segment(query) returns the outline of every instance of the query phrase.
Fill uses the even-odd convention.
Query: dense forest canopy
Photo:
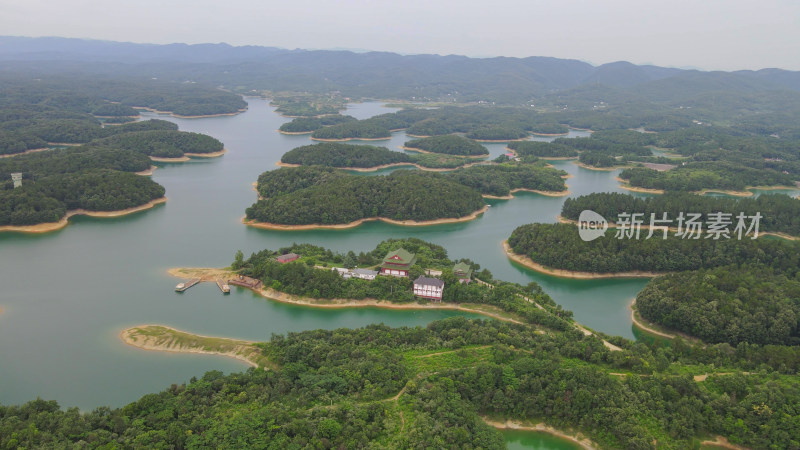
[[[144,153],[149,156],[162,157],[182,157],[186,153],[195,153],[202,154],[218,152],[223,150],[223,144],[218,140],[210,136],[198,133],[168,130],[141,131],[117,134],[95,142],[96,145],[101,145]]]
[[[673,226],[677,226],[677,219],[681,213],[685,215],[699,213],[705,221],[710,213],[729,213],[732,221],[740,214],[750,217],[760,214],[759,225],[759,232],[777,232],[800,236],[800,200],[783,194],[761,195],[755,198],[738,198],[703,196],[687,193],[669,193],[662,195],[643,198],[621,193],[595,193],[574,198],[567,198],[562,208],[561,216],[571,220],[577,220],[583,210],[592,210],[614,223],[620,213],[643,214],[644,221],[648,224],[652,213],[658,219],[662,219],[665,212],[668,219],[675,221]]]
[[[350,116],[344,116],[336,114],[331,114],[316,118],[296,118],[291,121],[281,125],[278,129],[283,132],[296,133],[310,133],[326,126],[336,125],[336,124],[355,121],[356,119]]]
[[[778,273],[767,267],[749,264],[738,266],[728,266],[671,274],[654,279],[637,295],[636,306],[640,315],[651,322],[695,336],[708,343],[726,343],[735,346],[742,342],[754,344],[800,345],[800,280]]]
[[[297,225],[304,224],[343,224],[366,218],[379,217],[397,220],[411,220],[422,221],[466,216],[482,208],[484,204],[480,193],[438,174],[401,170],[386,176],[365,177],[323,170],[312,166],[300,173],[294,168],[286,168],[264,173],[259,178],[258,189],[263,198],[246,210],[247,218],[269,223]],[[306,179],[302,174],[309,174],[311,179]],[[280,192],[284,195],[274,195]]]
[[[566,189],[561,171],[535,164],[501,164],[473,166],[442,174],[403,170],[384,176],[365,177],[351,174],[328,167],[308,166],[281,169],[265,172],[258,177],[257,189],[262,199],[247,209],[247,218],[269,223],[298,225],[303,224],[343,224],[366,218],[381,217],[396,220],[431,220],[466,216],[485,206],[480,195],[506,196],[516,189],[562,191]]]
[[[643,228],[638,239],[625,237],[617,239],[615,229],[610,228],[603,237],[590,241],[580,239],[577,226],[570,224],[546,224],[536,223],[520,226],[514,230],[507,241],[514,252],[528,256],[535,262],[551,268],[598,273],[613,273],[639,271],[664,272],[694,270],[746,263],[762,263],[781,273],[793,277],[800,269],[800,242],[761,238],[753,240],[748,237],[739,240],[734,236],[730,239],[681,239],[670,232],[668,239],[662,239],[663,232],[657,230],[652,238],[646,239],[648,231]],[[703,236],[708,232],[704,228]]]
[[[412,157],[404,153],[392,151],[384,147],[338,143],[320,143],[295,148],[284,154],[281,158],[281,162],[289,164],[310,165],[318,165],[332,167],[370,168],[386,164],[403,163],[413,163]]]
[[[742,356],[768,348],[746,345],[731,353],[720,347],[701,348],[678,345],[671,348],[628,343],[623,351],[611,352],[597,339],[576,331],[538,334],[526,326],[502,322],[451,318],[420,327],[391,328],[377,324],[360,329],[315,330],[274,336],[261,347],[273,370],[250,369],[244,373],[207,372],[203,377],[146,396],[119,409],[101,408],[83,414],[76,408],[62,410],[55,402],[38,400],[19,406],[0,406],[0,445],[37,447],[85,444],[134,447],[223,447],[414,448],[434,445],[449,448],[504,448],[500,433],[483,423],[479,416],[540,420],[557,427],[579,429],[605,448],[689,448],[709,434],[726,436],[731,442],[756,448],[796,448],[798,431],[790,413],[768,413],[800,408],[797,377],[781,375],[770,368],[746,375],[739,367]],[[699,363],[730,367],[732,373],[712,375],[703,382],[695,382],[690,375]]]
[[[407,141],[403,146],[414,149],[420,149],[429,152],[465,156],[488,156],[489,152],[485,147],[470,139],[455,135],[444,135]]]

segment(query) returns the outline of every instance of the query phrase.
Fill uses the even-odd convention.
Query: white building
[[[420,276],[414,281],[413,288],[413,292],[415,296],[441,302],[444,285],[444,282],[439,279]]]
[[[365,269],[358,269],[358,268],[351,271],[353,277],[368,280],[374,280],[378,272],[373,270]]]

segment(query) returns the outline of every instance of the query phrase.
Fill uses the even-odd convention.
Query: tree
[[[242,251],[241,250],[237,250],[235,257],[234,264],[233,262],[232,267],[235,271],[236,270],[240,269],[243,265],[243,258],[244,256]]]

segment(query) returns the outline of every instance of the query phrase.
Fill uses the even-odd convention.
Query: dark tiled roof
[[[431,278],[420,276],[414,282],[415,285],[424,285],[435,286],[440,288],[444,288],[444,281],[436,278]]]

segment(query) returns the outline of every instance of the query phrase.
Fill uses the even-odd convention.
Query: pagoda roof
[[[458,262],[460,263],[455,264],[453,268],[454,275],[455,274],[469,274],[473,271],[472,270],[469,265],[463,262]]]
[[[388,252],[383,261],[384,264],[409,265],[413,264],[416,260],[415,254],[409,252],[403,248],[399,248],[399,249]]]

